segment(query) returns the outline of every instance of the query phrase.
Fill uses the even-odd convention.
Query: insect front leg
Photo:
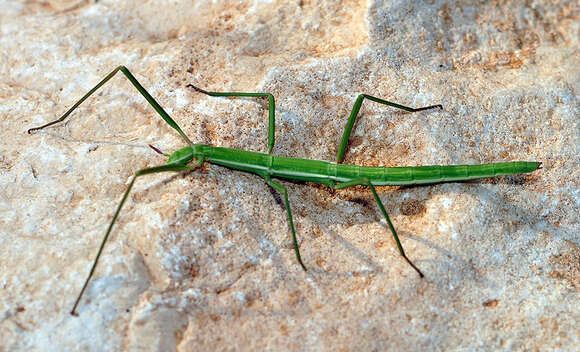
[[[392,233],[400,253],[410,266],[414,268],[420,276],[420,277],[424,277],[423,273],[409,260],[405,253],[401,243],[394,227],[387,213],[383,204],[376,191],[374,187],[368,178],[359,178],[350,181],[338,184],[334,187],[337,189],[341,189],[354,186],[360,185],[369,186],[378,205],[381,212],[386,220],[389,227]]]
[[[72,315],[77,316],[76,309],[94,273],[106,243],[111,233],[111,231],[124,204],[137,178],[141,176],[156,173],[172,171],[178,172],[190,170],[198,167],[203,163],[203,159],[199,159],[193,164],[184,164],[180,163],[176,164],[169,164],[156,167],[148,168],[137,171],[133,177],[122,198],[118,206],[103,238],[89,273],[77,298],[71,311]]]
[[[189,138],[188,138],[178,125],[164,110],[150,94],[143,87],[125,66],[118,66],[72,106],[71,108],[58,119],[41,126],[28,129],[29,134],[35,131],[41,130],[45,128],[63,121],[82,103],[109,80],[118,72],[122,72],[133,85],[164,120],[181,135],[188,145],[193,144]]]

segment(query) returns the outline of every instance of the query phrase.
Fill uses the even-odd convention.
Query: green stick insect
[[[396,231],[374,186],[391,185],[412,185],[462,181],[506,175],[528,173],[540,168],[542,163],[520,161],[474,165],[401,167],[370,167],[340,164],[343,158],[351,132],[364,99],[411,112],[415,112],[437,108],[442,109],[441,105],[413,108],[394,103],[364,94],[358,96],[352,109],[343,133],[335,162],[275,156],[270,154],[274,146],[275,124],[275,106],[274,97],[271,93],[209,92],[189,84],[196,91],[213,97],[267,97],[269,102],[268,153],[264,153],[218,147],[193,143],[175,122],[143,87],[125,66],[119,66],[110,73],[71,107],[66,113],[56,120],[41,126],[29,129],[28,133],[40,130],[63,121],[83,102],[117,73],[121,71],[164,120],[181,135],[187,146],[177,150],[170,154],[164,154],[156,148],[151,146],[155,151],[169,157],[166,165],[142,169],[136,172],[132,178],[116,210],[103,238],[89,273],[71,311],[71,315],[77,315],[76,309],[91,278],[122,207],[137,178],[149,174],[172,171],[177,172],[195,169],[207,162],[255,174],[263,178],[268,185],[280,193],[283,197],[296,258],[301,267],[306,271],[306,267],[302,260],[297,239],[286,187],[274,180],[274,178],[312,182],[322,184],[334,189],[341,189],[360,185],[369,187],[378,206],[389,227],[401,255],[410,266],[422,277],[424,276],[417,266],[407,257]]]

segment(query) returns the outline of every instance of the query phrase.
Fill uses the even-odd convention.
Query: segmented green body
[[[346,182],[365,177],[374,185],[411,185],[461,181],[498,176],[527,173],[539,168],[539,162],[530,162],[522,161],[469,165],[398,167],[372,167],[342,164],[325,161],[277,156],[271,154],[196,144],[179,149],[170,157],[169,162],[190,160],[194,158],[233,169],[249,172],[262,176],[267,176],[286,179],[313,182],[332,186],[338,183]]]
[[[332,162],[275,156],[270,154],[198,144],[194,144],[174,121],[124,66],[118,66],[80,99],[58,119],[28,130],[31,133],[62,122],[83,102],[118,72],[122,72],[164,120],[170,126],[180,134],[187,145],[170,154],[164,154],[158,149],[150,145],[153,150],[168,157],[169,161],[165,165],[147,168],[137,171],[131,180],[110,222],[88,275],[70,314],[76,315],[76,309],[93,274],[108,238],[123,205],[137,178],[144,175],[170,171],[175,172],[191,170],[206,162],[256,174],[262,177],[267,185],[279,192],[283,199],[285,206],[297,261],[306,272],[306,267],[302,261],[286,187],[273,180],[272,177],[292,180],[307,181],[324,184],[334,189],[341,189],[360,185],[369,187],[378,206],[392,234],[401,255],[420,277],[424,276],[417,266],[407,257],[394,227],[381,200],[374,187],[376,185],[409,185],[461,181],[505,175],[528,173],[541,167],[541,163],[520,161],[474,165],[399,167],[370,167],[341,164],[358,113],[364,99],[410,112],[417,112],[437,108],[442,109],[441,104],[414,108],[391,102],[365,94],[360,94],[355,101],[343,133],[336,159],[337,163]],[[270,93],[236,92],[209,92],[190,84],[186,86],[206,95],[220,97],[257,97],[268,98],[269,106],[268,141],[268,153],[274,148],[275,116],[274,96]]]

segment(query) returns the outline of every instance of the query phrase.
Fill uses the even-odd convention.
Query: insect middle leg
[[[393,107],[404,110],[410,112],[416,112],[436,108],[442,109],[442,105],[439,104],[430,106],[417,108],[413,108],[405,106],[378,98],[365,94],[360,94],[357,98],[354,104],[346,124],[341,140],[339,147],[338,153],[336,158],[336,162],[338,163],[342,162],[345,153],[349,138],[355,123],[358,114],[365,98],[372,101],[385,105]]]
[[[294,226],[292,213],[288,199],[287,190],[284,186],[277,182],[272,180],[269,176],[265,175],[261,177],[263,177],[269,186],[270,186],[280,193],[283,196],[288,219],[291,232],[292,236],[293,244],[296,256],[299,263],[306,272],[307,270],[301,258],[298,243]]]
[[[275,140],[275,101],[274,96],[270,93],[239,92],[212,92],[204,90],[189,83],[186,87],[190,87],[199,92],[210,96],[219,97],[267,97],[269,104],[269,111],[268,134],[268,153],[272,153],[271,152],[274,146]]]
[[[334,188],[341,189],[359,185],[369,186],[378,205],[381,212],[386,220],[389,227],[392,233],[400,253],[412,268],[416,270],[420,277],[424,277],[423,273],[411,262],[406,255],[403,248],[396,231],[387,213],[383,204],[376,191],[374,187],[368,178],[359,178],[353,180],[335,185]]]

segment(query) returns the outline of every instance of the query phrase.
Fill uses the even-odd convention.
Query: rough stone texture
[[[0,1],[0,335],[0,350],[166,351],[235,350],[456,350],[533,351],[572,350],[580,344],[579,153],[580,22],[578,1],[373,1],[365,2],[261,1],[44,1]],[[378,188],[409,255],[427,275],[423,280],[402,260],[367,188],[331,192],[319,186],[286,182],[308,273],[297,266],[281,201],[258,177],[209,165],[187,175],[153,175],[139,180],[123,211],[75,319],[68,314],[89,269],[100,240],[131,175],[140,168],[162,164],[165,160],[147,147],[148,142],[168,152],[183,145],[178,135],[163,122],[121,75],[81,106],[68,123],[31,136],[25,130],[54,119],[117,65],[125,64],[180,124],[193,141],[265,152],[267,106],[263,100],[210,98],[185,87],[190,82],[212,90],[267,91],[277,96],[276,155],[333,160],[347,115],[357,95],[363,92],[413,106],[441,103],[445,110],[409,114],[365,101],[345,162],[354,164],[387,166],[476,163],[515,160],[541,160],[546,168],[528,175],[412,188]]]

